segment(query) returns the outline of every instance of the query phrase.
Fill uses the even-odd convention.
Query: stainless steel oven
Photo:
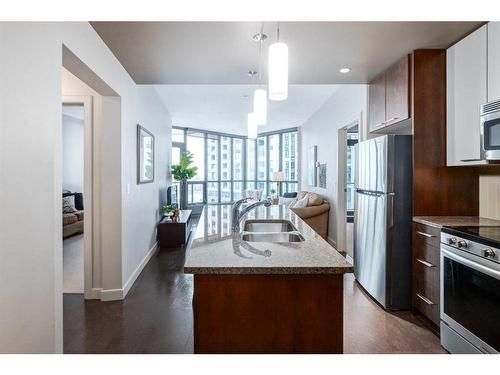
[[[500,100],[498,100],[493,102],[487,103],[481,106],[481,131],[481,152],[486,160],[500,160]]]
[[[441,258],[440,293],[441,345],[451,353],[498,353],[500,349],[500,250],[489,245],[458,236],[454,233],[445,233],[444,228],[441,237]]]

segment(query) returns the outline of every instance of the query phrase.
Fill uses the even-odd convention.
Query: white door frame
[[[338,208],[336,213],[337,221],[337,250],[343,252],[347,253],[346,234],[347,230],[346,195],[346,177],[347,135],[348,129],[357,125],[358,127],[358,138],[361,134],[361,130],[362,118],[360,114],[359,118],[348,123],[338,130],[338,167],[337,190],[337,206]]]
[[[84,213],[84,299],[91,299],[99,298],[93,289],[93,203],[93,100],[92,96],[82,96],[64,95],[62,98],[62,105],[76,105],[84,107],[84,185],[83,198],[85,215]]]

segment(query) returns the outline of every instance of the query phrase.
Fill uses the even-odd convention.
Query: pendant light
[[[247,137],[250,139],[256,139],[258,134],[258,127],[256,122],[256,118],[255,114],[252,112],[248,114],[247,133]]]
[[[253,36],[253,40],[259,42],[259,68],[258,72],[259,76],[259,89],[254,90],[253,103],[253,111],[255,115],[257,125],[265,125],[267,122],[267,91],[261,87],[262,75],[261,76],[262,68],[262,43],[267,37],[263,32],[263,22],[259,33]]]
[[[288,48],[286,44],[279,41],[279,23],[278,21],[277,30],[277,42],[272,44],[269,48],[269,99],[275,101],[279,101],[287,99],[288,95]]]

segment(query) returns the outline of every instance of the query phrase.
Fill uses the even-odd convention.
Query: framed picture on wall
[[[155,148],[155,142],[154,135],[150,132],[138,124],[137,127],[137,184],[150,183],[154,181],[154,170]]]
[[[308,172],[308,185],[313,187],[317,186],[317,175],[316,171],[317,159],[317,146],[311,146],[308,151],[307,166]]]

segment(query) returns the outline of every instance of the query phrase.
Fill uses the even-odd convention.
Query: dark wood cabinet
[[[410,82],[410,60],[409,56],[406,56],[389,68],[386,72],[386,126],[410,118],[409,104]]]
[[[439,309],[440,289],[439,285],[440,265],[440,229],[418,223],[414,223],[413,228],[413,308],[418,311],[433,323],[436,329],[439,325]]]
[[[369,125],[370,131],[375,130],[384,126],[385,120],[385,78],[385,74],[381,74],[372,81],[369,85]]]
[[[411,66],[411,62],[410,55],[406,55],[396,63],[390,67],[370,82],[369,87],[369,125],[370,131],[376,131],[384,129],[394,124],[398,124],[410,118]],[[408,123],[409,131],[412,125]]]
[[[189,239],[192,227],[191,210],[181,210],[178,221],[173,221],[165,216],[158,225],[158,239],[160,248],[172,248],[186,245]]]
[[[299,353],[303,354],[320,353],[338,354],[343,352],[343,275],[311,274],[244,274],[240,275],[196,274],[194,278],[193,312],[194,326],[194,352],[208,354],[260,354],[265,353],[284,354]]]

